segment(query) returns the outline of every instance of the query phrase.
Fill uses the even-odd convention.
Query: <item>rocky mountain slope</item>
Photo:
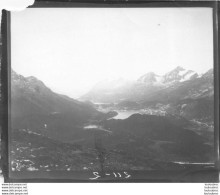
[[[191,79],[187,81],[181,82],[176,83],[176,84],[161,90],[158,90],[156,93],[152,94],[142,101],[142,106],[151,106],[160,103],[170,114],[182,116],[190,120],[198,120],[204,122],[209,122],[213,124],[214,118],[214,89],[213,70],[211,69],[199,77]]]
[[[43,82],[34,77],[24,77],[18,74],[13,71],[11,77],[11,105],[12,129],[30,129],[34,132],[39,132],[50,137],[64,141],[65,140],[76,138],[79,131],[78,126],[82,125],[90,120],[97,119],[103,115],[90,105],[78,101],[70,98],[66,96],[55,93],[45,86]]]

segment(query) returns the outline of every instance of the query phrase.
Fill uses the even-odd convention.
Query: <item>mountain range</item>
[[[157,75],[153,72],[150,72],[140,77],[137,81],[143,83],[144,83],[147,85],[154,85],[158,84],[165,85],[171,85],[178,82],[181,82],[195,78],[199,77],[197,76],[199,75],[195,72],[191,70],[187,70],[179,66],[177,67],[171,71],[162,76]]]
[[[205,74],[201,75],[191,70],[187,70],[179,66],[176,68],[161,76],[158,75],[152,72],[147,73],[141,76],[135,81],[127,81],[124,79],[114,80],[106,82],[106,80],[95,85],[93,89],[79,99],[84,100],[89,100],[95,102],[118,102],[123,100],[142,101],[150,101],[155,100],[155,96],[157,101],[165,101],[173,99],[181,99],[197,97],[207,95],[212,95],[213,89],[213,70],[211,69]],[[158,95],[160,92],[164,94],[160,99]],[[176,90],[180,92],[176,93]],[[203,82],[200,84],[198,83]]]
[[[82,101],[89,100],[95,102],[115,103],[121,108],[122,104],[124,108],[135,109],[155,108],[158,109],[163,110],[169,114],[176,115],[192,120],[198,120],[201,122],[209,122],[213,124],[214,116],[214,85],[213,68],[203,74],[199,74],[191,70],[187,70],[179,66],[164,75],[160,76],[152,72],[143,75],[135,81],[126,82],[122,79],[109,82],[107,87],[103,81],[99,83],[90,91],[81,97]]]

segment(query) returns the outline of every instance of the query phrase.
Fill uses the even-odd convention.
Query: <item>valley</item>
[[[53,92],[41,81],[34,77],[24,77],[12,71],[12,129],[10,133],[10,153],[11,171],[40,171],[44,172],[57,171],[77,171],[144,170],[183,170],[192,167],[214,167],[214,122],[213,75],[210,70],[205,74],[200,76],[192,71],[187,71],[178,66],[174,71],[160,78],[151,73],[141,77],[136,83],[124,82],[120,85],[116,81],[117,87],[111,85],[111,89],[95,89],[95,92],[90,92],[77,100]],[[179,74],[182,70],[185,73]]]

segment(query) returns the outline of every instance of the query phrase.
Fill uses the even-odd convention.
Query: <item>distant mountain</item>
[[[153,93],[146,98],[143,98],[142,104],[143,108],[161,103],[167,112],[173,115],[179,115],[189,120],[198,120],[202,122],[207,122],[213,124],[214,118],[214,83],[213,69],[210,69],[204,74],[183,82],[179,82],[166,88],[157,91],[157,92]]]
[[[153,107],[159,104],[162,105],[156,108],[157,109],[162,110],[171,115],[178,115],[189,120],[194,120],[202,122],[208,122],[212,126],[214,119],[214,80],[213,69],[208,70],[205,74],[199,75],[195,72],[191,70],[187,70],[179,66],[164,75],[160,76],[152,72],[143,75],[135,81],[128,84],[126,82],[116,81],[107,83],[110,87],[105,88],[104,83],[102,84],[103,88],[102,89],[94,87],[95,88],[82,97],[95,102],[115,102],[119,109],[136,109]]]
[[[198,74],[195,72],[191,70],[187,70],[179,66],[177,67],[171,71],[162,76],[158,75],[152,72],[150,72],[142,76],[138,79],[136,80],[139,82],[144,83],[147,85],[163,85],[165,86],[174,84],[178,82],[182,82],[188,80],[193,79],[198,77]]]
[[[177,67],[171,71],[167,73],[163,76],[162,82],[166,84],[168,83],[171,84],[178,82],[181,82],[193,79],[198,77],[198,74],[195,72],[191,70],[187,70],[179,66]]]
[[[214,91],[214,83],[213,85],[214,80],[213,73],[213,69],[210,69],[204,74],[199,77],[194,78],[187,80],[183,82],[177,82],[174,84],[161,90],[159,90],[155,93],[152,94],[146,98],[142,98],[148,101],[166,102],[173,101],[178,101],[178,100],[191,98],[193,99],[205,97],[213,97]]]
[[[80,129],[77,127],[89,121],[90,120],[97,119],[102,116],[93,106],[85,103],[80,102],[66,96],[55,93],[48,88],[43,82],[34,77],[23,77],[12,70],[11,79],[11,105],[12,127],[14,129],[30,129],[35,132],[39,132],[50,137],[64,141],[68,139],[72,140],[74,135],[76,139],[76,135]]]
[[[137,81],[137,82],[144,83],[148,85],[158,84],[162,84],[162,81],[163,77],[155,74],[156,73],[150,72],[140,77]]]
[[[83,101],[87,100],[95,102],[103,102],[101,103],[114,102],[120,100],[122,100],[132,92],[130,91],[133,87],[134,83],[131,81],[121,78],[118,79],[106,79],[99,82],[87,93],[81,97],[80,96],[80,100],[84,100]]]
[[[143,75],[135,81],[131,82],[126,82],[123,80],[103,81],[99,83],[90,91],[86,94],[81,97],[81,99],[86,100],[97,102],[109,102],[132,101],[140,102],[147,101],[171,101],[177,99],[191,98],[193,96],[196,98],[204,95],[208,93],[213,93],[213,74],[211,69],[206,73],[202,75],[199,75],[195,72],[191,70],[187,70],[179,66],[164,75],[160,76],[152,72]]]

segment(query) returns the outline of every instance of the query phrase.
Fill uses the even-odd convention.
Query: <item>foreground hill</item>
[[[49,138],[40,134],[25,129],[13,130],[11,138],[12,143],[11,148],[10,155],[12,171],[41,171],[45,172],[50,171],[101,171],[102,167],[106,171],[116,170],[120,171],[125,170],[175,170],[186,169],[190,167],[198,167],[202,168],[207,165],[193,165],[194,162],[199,163],[208,163],[213,162],[213,147],[207,144],[205,138],[198,135],[192,131],[184,129],[171,123],[167,118],[154,116],[143,116],[136,114],[125,120],[105,120],[98,125],[103,125],[103,129],[97,126],[87,131],[88,136],[76,143],[63,143]],[[180,164],[175,162],[181,162]]]
[[[111,140],[110,136],[105,142],[113,145],[117,148],[123,151],[129,155],[137,155],[146,158],[169,161],[195,161],[199,162],[212,161],[213,153],[213,147],[208,144],[206,137],[201,136],[194,132],[185,128],[181,123],[177,124],[171,119],[162,116],[146,115],[135,114],[124,120],[107,120],[103,122],[103,127],[113,132]]]

